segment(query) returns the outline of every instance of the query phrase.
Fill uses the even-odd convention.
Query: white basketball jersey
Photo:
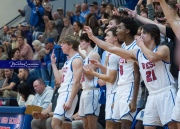
[[[180,88],[180,67],[179,65],[179,69],[178,80],[178,88]]]
[[[92,80],[89,80],[83,73],[82,78],[82,89],[89,88],[95,88],[97,85],[97,81],[98,79],[95,75]],[[92,53],[95,52],[94,50],[90,52],[86,57],[83,62],[85,64],[83,65],[88,65],[89,63],[89,58]]]
[[[109,74],[109,70],[116,70],[117,72],[117,74],[115,82],[112,84],[113,83],[108,83],[107,81],[106,85],[106,94],[108,95],[112,93],[115,93],[116,92],[116,88],[118,84],[116,83],[118,83],[119,75],[119,59],[120,57],[114,54],[110,54],[109,57],[107,68],[107,73],[105,74]]]
[[[73,76],[74,78],[73,73],[72,63],[74,59],[79,58],[83,61],[83,60],[79,54],[78,53],[76,54],[64,63],[64,65],[62,69],[62,80],[61,85],[58,91],[60,94],[60,92],[71,91],[73,84]]]
[[[171,74],[169,70],[170,66],[170,63],[164,61],[160,61],[153,63],[148,60],[140,49],[139,49],[137,53],[137,58],[139,65],[141,75],[149,92],[154,91],[156,91],[163,88],[174,84],[174,80],[172,75]],[[157,47],[156,47],[153,52],[157,51]]]
[[[119,76],[118,85],[121,86],[119,85],[124,85],[134,82],[134,61],[130,60],[127,60],[121,57],[119,59]],[[136,41],[135,40],[129,45],[127,47],[125,43],[123,43],[122,48],[126,50],[138,49],[140,48],[136,45]]]

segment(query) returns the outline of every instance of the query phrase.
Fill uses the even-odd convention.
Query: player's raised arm
[[[84,28],[86,33],[87,33],[89,38],[93,41],[100,47],[105,50],[115,54],[122,57],[123,58],[127,59],[131,59],[135,60],[136,56],[136,52],[128,51],[121,48],[115,46],[111,44],[99,39],[92,34],[92,31],[90,27],[89,26],[85,26]]]

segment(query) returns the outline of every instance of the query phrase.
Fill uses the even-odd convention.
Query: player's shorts
[[[174,121],[180,122],[180,88],[177,93],[176,100],[175,101],[175,105],[173,109],[172,118],[173,122]]]
[[[99,99],[99,89],[95,88],[96,89],[84,89],[81,94],[80,103],[79,110],[78,114],[79,112],[79,116],[84,117],[87,115],[92,115],[99,116],[100,109],[100,105],[98,101]]]
[[[144,113],[143,124],[145,126],[163,126],[172,121],[171,118],[172,113],[173,109],[173,108],[175,104],[176,91],[174,87],[170,86],[164,88],[154,92],[149,92],[149,95],[147,100],[145,109]]]
[[[136,117],[136,121],[137,120],[143,121],[144,113],[144,109],[143,109],[140,111],[139,112]]]
[[[68,101],[69,98],[71,94],[71,92],[62,92],[61,94],[60,92],[57,100],[57,103],[54,113],[53,117],[59,119],[63,121],[70,121],[72,120],[72,116],[74,112],[75,108],[77,104],[78,99],[77,94],[72,104],[72,107],[69,109],[71,110],[65,111],[63,107],[66,101]]]
[[[108,94],[106,97],[106,102],[105,115],[105,119],[106,121],[109,120],[111,121],[112,120],[113,108],[115,97],[116,93],[111,93],[113,94]]]
[[[115,99],[113,113],[112,117],[114,121],[118,121],[122,119],[126,120],[133,121],[134,115],[135,117],[136,112],[130,112],[130,110],[129,105],[131,101],[133,96],[133,92],[134,84],[132,83],[128,84],[121,86],[119,86],[118,85],[116,94]],[[138,97],[138,101],[140,98],[140,94]]]

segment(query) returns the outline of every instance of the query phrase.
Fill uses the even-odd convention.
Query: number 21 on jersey
[[[146,78],[147,82],[151,82],[157,80],[156,76],[155,75],[154,70],[150,70],[152,71],[146,71]]]

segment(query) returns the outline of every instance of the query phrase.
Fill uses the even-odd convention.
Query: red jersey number
[[[154,71],[154,70],[150,71],[146,71],[146,78],[147,82],[150,82],[158,79],[156,77]]]

